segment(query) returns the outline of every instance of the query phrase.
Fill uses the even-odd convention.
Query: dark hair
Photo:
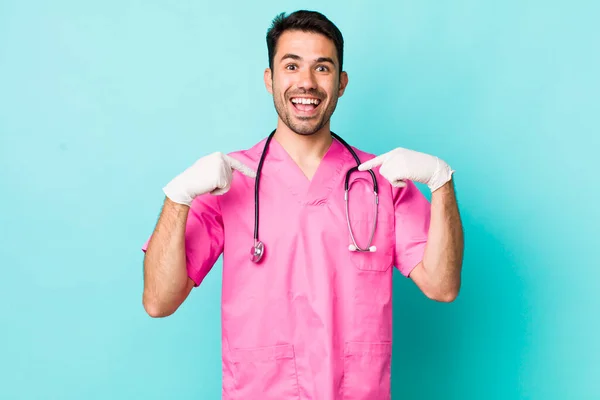
[[[314,11],[298,10],[287,16],[282,12],[274,18],[271,26],[267,32],[266,38],[268,51],[269,63],[269,68],[273,69],[273,60],[278,40],[282,33],[288,30],[295,30],[323,34],[334,42],[337,51],[337,55],[339,62],[339,72],[342,73],[343,55],[343,48],[344,42],[342,34],[335,24],[322,14]]]

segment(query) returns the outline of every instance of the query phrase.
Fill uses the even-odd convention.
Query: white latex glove
[[[192,165],[167,184],[163,189],[166,196],[174,202],[190,206],[195,197],[209,192],[214,195],[221,195],[227,192],[230,188],[233,177],[233,170],[237,170],[248,177],[253,178],[256,176],[256,172],[239,161],[227,155],[220,152],[216,152],[199,159]]]
[[[381,165],[379,172],[384,177],[395,187],[402,187],[406,186],[405,180],[409,180],[426,184],[432,192],[438,189],[451,179],[453,171],[444,161],[434,156],[399,147],[363,163],[359,166],[358,170],[363,171],[371,169]]]

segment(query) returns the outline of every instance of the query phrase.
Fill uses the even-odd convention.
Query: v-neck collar
[[[333,138],[332,142],[321,161],[311,180],[308,179],[301,169],[282,146],[274,139],[270,141],[269,148],[265,160],[265,166],[270,164],[272,171],[277,174],[277,178],[282,181],[292,195],[303,205],[319,205],[324,203],[336,184],[341,185],[340,175],[341,177],[344,167],[351,157],[349,152],[345,148],[337,139]],[[261,154],[266,140],[261,141],[262,146],[259,150]]]

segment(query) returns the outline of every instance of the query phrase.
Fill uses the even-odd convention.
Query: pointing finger
[[[358,168],[359,171],[365,171],[373,168],[378,166],[382,164],[386,157],[386,153],[382,155],[378,156],[371,159],[361,164]]]
[[[243,174],[251,178],[255,178],[256,176],[256,172],[238,160],[228,155],[224,155],[227,161],[231,167],[232,169],[237,170]]]

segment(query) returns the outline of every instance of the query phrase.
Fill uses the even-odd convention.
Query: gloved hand
[[[384,177],[395,187],[402,187],[406,186],[405,180],[409,180],[419,182],[427,185],[432,192],[438,189],[451,179],[453,171],[444,161],[434,156],[399,147],[384,154],[378,156],[361,164],[358,169],[360,171],[368,170],[380,165],[380,174]]]
[[[216,152],[199,159],[192,165],[168,183],[163,189],[164,192],[169,199],[176,203],[183,204],[190,206],[195,197],[209,192],[214,195],[221,195],[227,192],[230,188],[233,177],[233,170],[237,170],[248,177],[253,178],[256,176],[256,172],[239,161],[227,155],[220,152]]]

